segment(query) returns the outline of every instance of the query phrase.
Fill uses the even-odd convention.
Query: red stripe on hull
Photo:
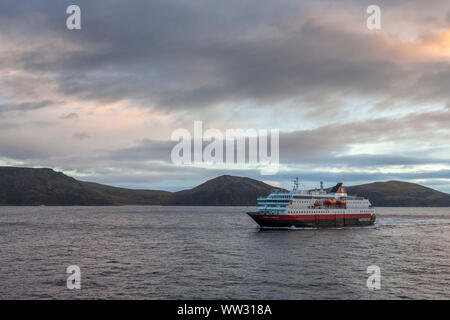
[[[370,218],[373,216],[370,214],[321,214],[319,215],[249,215],[255,220],[310,220],[320,219],[318,220],[327,219],[346,219],[350,218],[354,219],[365,218]]]

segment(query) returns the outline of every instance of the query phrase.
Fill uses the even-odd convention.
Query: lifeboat
[[[324,205],[330,206],[331,205],[336,205],[337,203],[337,201],[335,200],[325,200],[324,203]]]
[[[337,200],[336,203],[338,205],[346,205],[346,201],[344,200]]]
[[[314,205],[314,207],[319,207],[320,205],[320,203],[319,202],[315,202]]]

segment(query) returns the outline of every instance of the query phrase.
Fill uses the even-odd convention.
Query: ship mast
[[[299,179],[297,176],[295,180],[293,180],[294,184],[293,190],[291,191],[298,191],[299,183]]]

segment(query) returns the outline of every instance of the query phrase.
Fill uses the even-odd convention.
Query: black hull
[[[258,225],[263,228],[310,228],[335,227],[357,227],[368,226],[373,225],[376,219],[375,216],[368,218],[358,218],[324,219],[293,220],[285,219],[277,219],[274,217],[262,218],[261,216],[249,214]]]

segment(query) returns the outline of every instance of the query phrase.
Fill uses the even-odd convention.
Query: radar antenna
[[[297,191],[299,186],[299,179],[297,176],[295,180],[293,180],[294,184],[293,191]]]

